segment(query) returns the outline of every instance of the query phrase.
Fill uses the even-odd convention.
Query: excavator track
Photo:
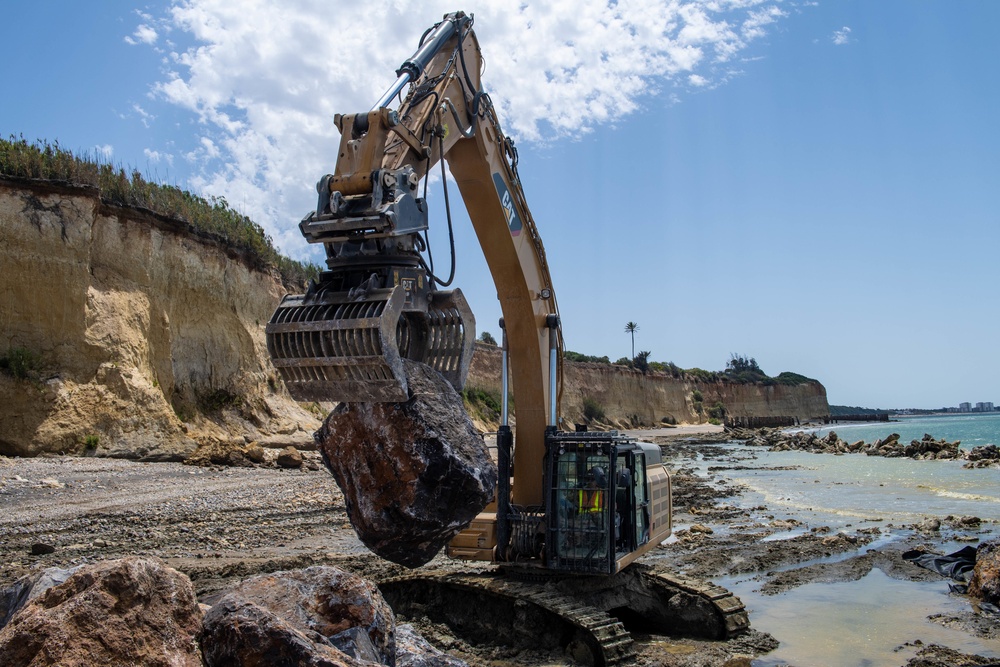
[[[652,589],[662,589],[661,595],[674,588],[708,602],[716,611],[721,626],[719,639],[726,639],[737,636],[749,629],[750,625],[748,613],[742,601],[729,590],[709,582],[684,578],[667,573],[653,571],[643,566],[638,566],[640,575],[646,585]]]
[[[460,635],[477,642],[563,649],[579,662],[602,666],[633,664],[636,655],[632,638],[620,617],[654,633],[724,641],[749,629],[749,618],[743,603],[728,590],[710,583],[687,579],[635,564],[614,577],[553,577],[531,580],[496,571],[478,574],[458,573],[417,573],[386,579],[378,584],[383,595],[395,611],[406,616],[424,616],[447,624]]]
[[[525,644],[540,648],[563,648],[580,662],[609,667],[632,664],[636,656],[632,638],[621,621],[606,613],[540,584],[509,579],[497,574],[465,574],[443,573],[406,575],[385,580],[379,583],[380,590],[396,613],[407,615],[422,614],[444,621],[458,632],[474,639],[507,644]],[[483,619],[483,627],[470,627],[477,619]],[[504,616],[512,622],[505,628]]]

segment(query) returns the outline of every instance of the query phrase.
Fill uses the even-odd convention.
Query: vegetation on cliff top
[[[709,371],[698,368],[683,369],[672,362],[649,361],[650,352],[643,351],[631,359],[623,357],[612,363],[645,372],[650,372],[669,376],[691,382],[732,382],[740,384],[786,385],[791,386],[799,385],[817,381],[800,374],[786,371],[772,378],[762,371],[754,358],[733,354],[728,362],[725,371]],[[567,350],[563,356],[567,361],[612,364],[608,356],[587,355]]]
[[[290,259],[280,253],[262,227],[246,216],[232,209],[223,197],[203,198],[174,186],[148,182],[135,168],[130,171],[85,155],[75,155],[58,144],[40,140],[32,145],[23,138],[12,136],[6,140],[0,138],[0,175],[31,179],[41,179],[96,187],[102,200],[109,204],[133,208],[142,208],[163,216],[184,221],[194,230],[219,238],[230,246],[267,266],[275,267],[287,283],[303,282],[319,274],[320,267]]]

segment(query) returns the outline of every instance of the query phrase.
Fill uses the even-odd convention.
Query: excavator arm
[[[504,135],[489,97],[482,89],[480,78],[483,61],[470,16],[460,12],[448,15],[425,33],[417,52],[397,70],[397,79],[370,112],[335,117],[341,136],[335,173],[319,180],[317,206],[299,225],[307,241],[325,245],[327,269],[304,295],[287,295],[266,327],[269,352],[291,394],[299,400],[402,402],[408,398],[401,358],[429,363],[459,389],[464,385],[475,337],[475,320],[460,290],[438,290],[452,281],[435,275],[425,258],[428,208],[419,187],[442,158],[450,165],[493,278],[503,314],[505,357],[509,351],[510,380],[517,409],[519,466],[513,466],[513,501],[530,507],[544,504],[541,471],[546,431],[556,428],[559,417],[562,347],[558,310],[544,250],[529,210],[517,171],[517,153],[512,141]],[[408,86],[404,98],[394,111],[387,106]]]

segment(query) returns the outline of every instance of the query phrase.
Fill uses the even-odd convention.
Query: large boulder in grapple
[[[362,542],[380,557],[408,567],[417,567],[427,562],[492,500],[497,480],[497,470],[482,439],[466,414],[460,396],[442,376],[426,365],[404,359],[410,396],[406,403],[341,403],[327,418],[315,437],[324,461],[343,492],[350,521]]]

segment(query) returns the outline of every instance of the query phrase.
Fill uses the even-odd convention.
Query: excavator
[[[520,183],[516,145],[502,132],[495,108],[481,84],[483,62],[471,15],[456,11],[423,33],[417,51],[396,70],[397,79],[368,112],[334,116],[341,136],[335,172],[319,180],[317,206],[299,224],[307,241],[324,245],[327,267],[302,295],[286,295],[265,328],[269,355],[293,398],[300,401],[401,402],[408,400],[403,358],[425,363],[439,372],[459,391],[466,380],[475,339],[475,318],[460,289],[449,289],[455,273],[454,239],[444,162],[450,167],[492,275],[502,312],[501,412],[496,455],[499,477],[496,498],[446,548],[451,558],[494,563],[494,569],[466,573],[410,574],[379,583],[393,609],[435,615],[470,636],[502,641],[505,632],[537,632],[596,665],[627,664],[635,654],[627,626],[669,634],[721,639],[737,635],[749,626],[746,610],[737,598],[721,587],[668,575],[636,562],[672,534],[670,480],[658,447],[615,432],[565,431],[560,428],[563,344],[560,317],[544,248]],[[447,279],[435,273],[428,236],[427,184],[432,168],[440,162],[451,244],[451,265]],[[510,419],[509,394],[516,405],[516,435]],[[502,630],[504,618],[518,629]]]

